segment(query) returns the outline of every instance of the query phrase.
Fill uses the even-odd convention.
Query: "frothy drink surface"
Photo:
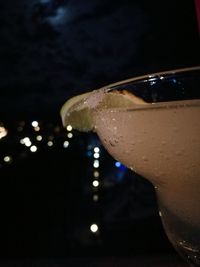
[[[169,209],[178,216],[194,225],[200,225],[200,213],[199,209],[200,197],[200,100],[186,100],[180,101],[157,103],[144,107],[133,109],[118,108],[114,109],[110,108],[106,108],[96,113],[96,130],[104,146],[113,157],[121,162],[132,170],[143,176],[152,182],[156,188],[159,199],[166,208]]]

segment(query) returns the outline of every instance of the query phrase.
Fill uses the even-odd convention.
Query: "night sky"
[[[173,250],[164,233],[157,211],[157,205],[152,185],[141,177],[122,166],[116,166],[116,161],[107,154],[94,133],[83,135],[73,131],[73,137],[62,127],[59,112],[63,103],[71,96],[92,90],[113,82],[139,75],[182,67],[199,65],[199,36],[194,2],[190,0],[147,1],[141,0],[84,0],[19,0],[0,1],[0,125],[7,128],[8,134],[0,140],[0,206],[2,227],[0,229],[0,257],[56,257],[84,255],[131,255],[172,252]],[[101,185],[96,189],[92,184],[96,170],[93,165],[94,147],[99,147],[101,151],[99,172]],[[96,235],[90,232],[90,225],[97,221],[101,229]],[[31,152],[26,142],[30,142],[38,148],[36,153]],[[38,120],[40,129],[31,125],[32,120]],[[31,139],[25,142],[25,136]]]
[[[104,85],[137,75],[180,67],[199,65],[199,39],[196,15],[193,1],[188,0],[182,1],[160,1],[156,0],[150,1],[137,0],[131,1],[96,0],[92,1],[48,0],[12,1],[2,1],[0,5],[0,17],[1,25],[0,34],[1,38],[0,47],[0,111],[3,117],[28,116],[28,114],[38,114],[46,116],[50,114],[58,114],[60,107],[67,98],[75,94],[85,92]]]

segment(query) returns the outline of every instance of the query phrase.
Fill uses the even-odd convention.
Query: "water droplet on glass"
[[[109,140],[109,144],[113,147],[115,146],[115,144],[114,140]]]
[[[144,162],[148,162],[148,158],[145,156],[142,157],[142,158]]]
[[[180,151],[176,151],[175,153],[177,156],[181,156],[182,154],[182,152]]]
[[[179,130],[178,127],[174,127],[174,131],[176,134]]]

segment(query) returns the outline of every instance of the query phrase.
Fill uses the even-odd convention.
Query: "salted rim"
[[[135,77],[110,84],[95,90],[91,91],[91,93],[95,91],[101,91],[105,90],[104,94],[109,94],[114,88],[123,84],[124,85],[132,82],[139,81],[147,82],[151,79],[159,79],[165,78],[170,75],[179,74],[186,72],[194,71],[196,70],[200,70],[200,66],[193,66],[195,67],[191,67],[176,69],[165,71],[153,73]],[[198,99],[192,99],[188,100],[189,99],[185,100],[167,101],[152,103],[144,102],[148,105],[138,105],[136,104],[133,108],[131,107],[105,107],[105,111],[106,110],[112,109],[113,111],[120,110],[127,111],[140,110],[163,108],[169,107],[177,108],[193,106],[200,106],[200,100]],[[90,94],[90,92],[86,93],[85,94],[85,95]],[[62,111],[65,104],[64,104],[61,109]],[[62,119],[63,121],[63,117],[61,114]]]

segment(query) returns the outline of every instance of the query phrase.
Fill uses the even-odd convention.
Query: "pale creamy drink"
[[[83,131],[95,131],[106,149],[113,157],[135,172],[149,180],[154,186],[157,197],[160,216],[168,238],[176,249],[191,266],[200,266],[200,91],[200,67],[193,67],[148,75],[120,82],[76,97],[66,102],[61,111],[61,115],[64,127],[70,124],[76,129]],[[156,89],[157,100],[147,102],[134,94],[134,89],[138,87],[148,93]],[[172,97],[166,94],[168,87],[172,92]],[[153,89],[147,86],[154,85]],[[192,86],[187,90],[188,85]]]
[[[160,209],[160,215],[167,233],[172,243],[180,249],[182,253],[188,253],[199,258],[200,238],[200,100],[190,100],[161,103],[156,103],[151,106],[130,109],[121,108],[101,110],[100,114],[96,116],[96,131],[108,152],[115,158],[134,171],[148,179],[154,184],[158,198]]]

